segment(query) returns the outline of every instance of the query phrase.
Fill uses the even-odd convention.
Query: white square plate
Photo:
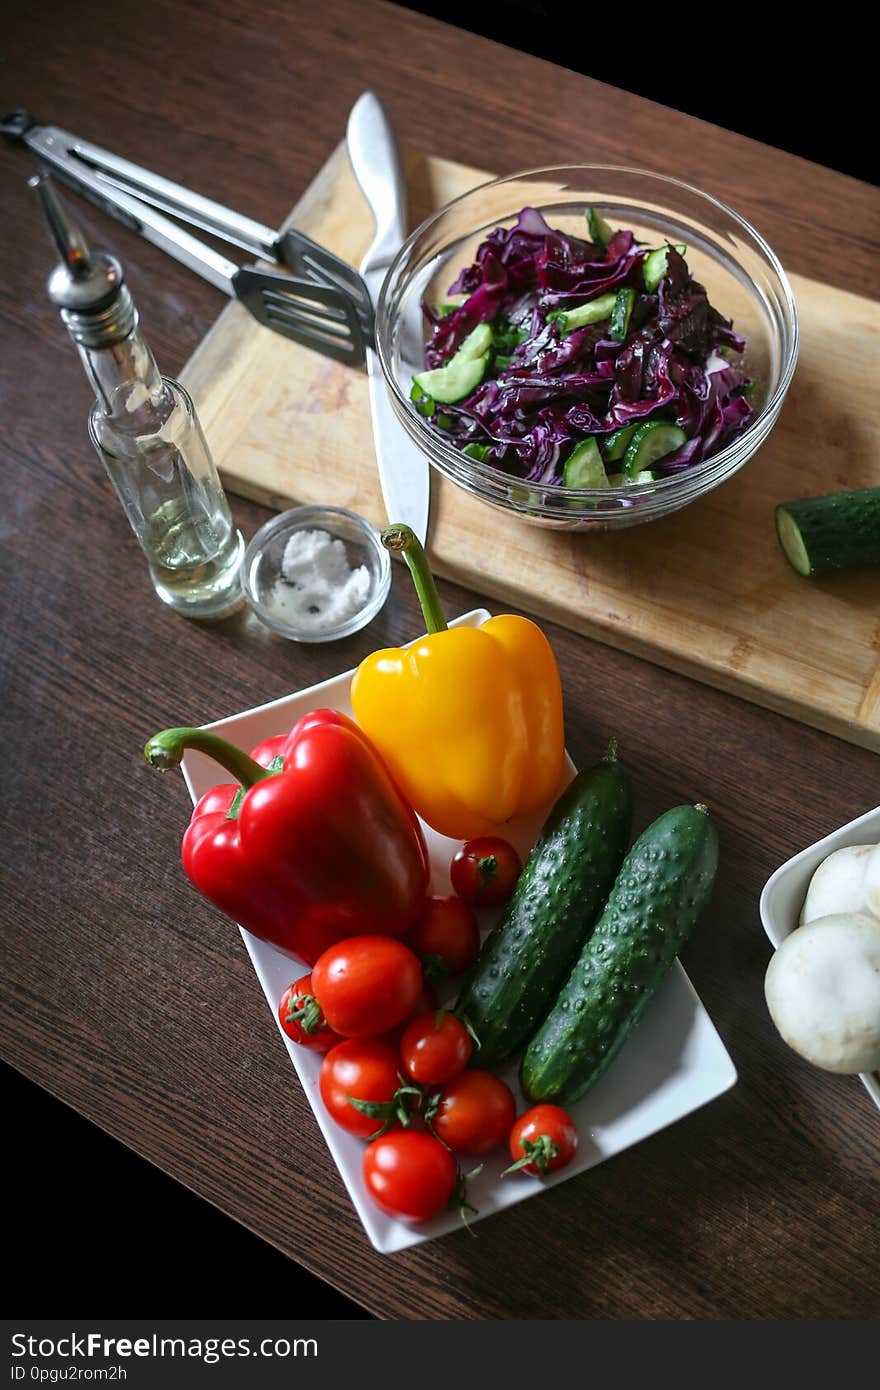
[[[736,1080],[736,1071],[710,1019],[680,964],[676,962],[636,1030],[601,1082],[571,1110],[580,1135],[578,1154],[568,1167],[546,1179],[527,1176],[499,1177],[510,1160],[505,1151],[490,1155],[469,1187],[469,1198],[479,1211],[476,1221],[588,1169],[680,1119],[727,1090]],[[415,1229],[386,1216],[371,1203],[361,1177],[363,1142],[340,1129],[325,1111],[317,1088],[321,1057],[289,1041],[277,1021],[277,1006],[288,985],[307,970],[243,929],[242,935],[276,1025],[369,1239],[379,1252],[393,1252],[461,1227],[458,1213],[446,1213]],[[349,690],[352,671],[310,688],[208,725],[247,751],[269,737],[287,732],[300,717],[316,708],[329,707],[351,714]],[[458,844],[424,827],[432,865],[432,893],[447,894],[451,891],[448,868]],[[199,752],[187,752],[182,768],[193,802],[218,781],[218,766]],[[503,832],[524,858],[545,819],[547,807],[541,814],[509,823]],[[519,1112],[526,1107],[513,1068],[503,1074],[517,1098]],[[469,613],[454,623],[478,626],[490,616],[482,609]],[[575,774],[568,760],[565,782]],[[477,1163],[464,1161],[464,1172]]]
[[[836,850],[853,845],[880,842],[880,806],[845,825],[795,855],[777,869],[768,880],[761,894],[760,913],[765,932],[775,948],[796,929],[812,875],[823,860]],[[862,1073],[861,1080],[880,1110],[880,1083],[876,1074]]]

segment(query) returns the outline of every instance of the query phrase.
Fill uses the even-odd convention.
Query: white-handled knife
[[[358,99],[350,114],[347,129],[347,145],[353,171],[375,218],[375,236],[359,268],[375,308],[385,275],[406,236],[406,190],[394,132],[384,108],[375,93],[367,92]],[[426,457],[420,452],[394,414],[375,349],[368,347],[366,354],[374,440],[382,493],[389,522],[408,524],[424,544],[427,532],[430,495],[430,468]]]

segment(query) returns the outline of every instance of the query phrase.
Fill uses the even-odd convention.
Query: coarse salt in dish
[[[347,509],[317,504],[288,509],[267,521],[249,541],[243,561],[242,578],[246,598],[256,617],[276,634],[295,641],[317,643],[335,641],[357,632],[375,617],[387,599],[391,581],[390,553],[382,545],[378,529],[363,517]]]
[[[343,623],[360,611],[366,602],[371,588],[371,577],[366,565],[350,567],[344,543],[324,530],[295,531],[286,543],[281,564],[281,573],[273,591],[274,607],[300,629],[315,631]]]

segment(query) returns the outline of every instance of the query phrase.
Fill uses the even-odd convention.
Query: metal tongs
[[[25,145],[67,185],[244,305],[258,322],[289,338],[355,367],[362,364],[373,335],[373,309],[365,283],[354,268],[295,229],[276,231],[59,128],[38,124],[30,112],[21,108],[0,119],[0,134]],[[258,257],[285,266],[292,274],[233,262],[171,221],[171,216]]]

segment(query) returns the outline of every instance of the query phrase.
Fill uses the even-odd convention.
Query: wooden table
[[[367,632],[334,647],[294,648],[241,616],[216,627],[188,625],[154,601],[143,562],[85,433],[88,387],[42,287],[52,259],[26,179],[32,169],[23,151],[3,148],[2,248],[3,538],[4,889],[0,905],[5,930],[4,1055],[22,1072],[348,1295],[383,1317],[867,1317],[880,1311],[876,1190],[878,1117],[859,1082],[808,1070],[778,1040],[765,1013],[761,983],[769,952],[756,910],[761,885],[780,860],[876,802],[878,762],[871,754],[558,629],[548,629],[563,671],[569,748],[578,763],[597,756],[613,723],[635,777],[639,826],[676,799],[707,799],[720,826],[723,858],[713,904],[683,961],[739,1067],[740,1084],[720,1101],[604,1166],[479,1227],[388,1260],[369,1249],[272,1025],[236,932],[192,892],[178,867],[177,846],[188,807],[183,787],[154,776],[139,757],[146,735],[169,723],[207,721],[311,683],[356,663],[371,647],[405,640],[419,629],[415,603],[401,572],[385,611]],[[154,0],[147,36],[140,3],[79,3],[74,25],[59,0],[6,15],[7,99],[271,222],[279,222],[340,137],[351,103],[366,86],[379,90],[405,140],[426,150],[500,170],[587,158],[641,164],[681,176],[728,200],[763,230],[790,269],[848,285],[870,282],[873,193],[866,185],[375,0],[208,0],[196,7]],[[150,341],[165,371],[178,371],[222,306],[215,291],[100,214],[76,204],[92,243],[120,253]],[[235,515],[248,535],[265,517],[259,508],[237,501]],[[442,586],[449,610],[470,609],[481,596]]]

